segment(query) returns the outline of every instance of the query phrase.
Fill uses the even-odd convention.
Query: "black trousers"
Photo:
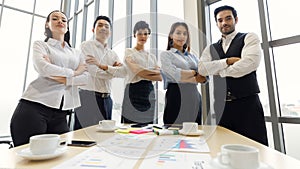
[[[258,94],[230,101],[225,102],[225,105],[223,113],[221,116],[219,125],[245,136],[258,142],[265,145],[268,145],[267,133],[266,128],[263,109]]]
[[[168,86],[165,98],[165,106],[163,118],[164,124],[181,124],[184,122],[197,122],[200,126],[201,122],[202,111],[201,106],[202,108],[201,101],[201,96],[199,92],[198,91],[196,84],[184,83],[169,83]]]
[[[60,134],[70,131],[67,123],[66,116],[69,111],[64,111],[60,109],[51,108],[46,106],[39,103],[34,102],[22,99],[21,99],[15,110],[11,120],[10,128],[14,146],[18,146],[24,144],[29,143],[29,138],[34,135],[41,134]]]
[[[90,126],[98,124],[100,120],[107,120],[112,118],[112,112],[113,102],[110,96],[105,96],[97,92],[93,91],[84,90],[80,90],[80,92],[81,106],[75,109],[75,115],[74,130],[81,129],[81,128]]]

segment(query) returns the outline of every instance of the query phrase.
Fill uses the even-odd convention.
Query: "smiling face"
[[[68,24],[67,22],[67,18],[63,13],[59,12],[54,12],[50,15],[48,23],[47,21],[46,24],[46,28],[49,28],[51,30],[53,37],[57,36],[58,35],[64,35],[67,31]]]
[[[148,29],[146,28],[144,29],[139,29],[135,34],[136,39],[137,37],[137,44],[142,46],[147,42],[149,35],[150,34]]]
[[[223,35],[227,35],[231,33],[235,30],[235,26],[238,20],[237,16],[235,19],[234,17],[231,10],[223,10],[225,11],[220,11],[216,16],[216,23],[220,31]]]
[[[97,40],[104,44],[105,43],[107,42],[108,38],[109,38],[111,33],[110,26],[109,22],[103,19],[101,19],[97,21],[95,27],[92,31],[93,31],[96,38],[96,40]]]
[[[177,49],[182,50],[184,45],[186,44],[188,37],[189,36],[188,31],[184,26],[180,25],[176,27],[174,32],[170,36],[171,39],[173,39],[173,47]]]

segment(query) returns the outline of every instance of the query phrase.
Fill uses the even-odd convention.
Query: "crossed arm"
[[[160,68],[157,66],[152,69],[148,69],[141,66],[135,62],[129,57],[128,56],[125,60],[127,65],[132,72],[141,77],[152,81],[162,81],[162,78],[160,72]]]

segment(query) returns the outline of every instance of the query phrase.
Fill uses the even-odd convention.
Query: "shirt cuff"
[[[105,71],[113,75],[114,75],[117,69],[115,67],[108,65],[108,69],[106,70]]]
[[[227,63],[227,58],[223,59],[221,59],[220,62],[222,66],[223,69],[227,68],[229,65]]]

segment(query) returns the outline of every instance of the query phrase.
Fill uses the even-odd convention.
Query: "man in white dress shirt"
[[[111,88],[112,78],[117,77],[124,77],[126,73],[123,67],[119,58],[115,52],[109,48],[107,42],[111,34],[111,22],[109,17],[105,16],[98,16],[94,22],[92,30],[94,34],[94,39],[92,40],[86,41],[81,44],[81,49],[86,58],[86,62],[88,65],[88,71],[90,75],[88,80],[88,84],[81,88],[80,95],[82,106],[75,110],[75,122],[74,129],[80,129],[80,128],[98,124],[99,120],[108,119],[112,119],[112,112],[113,102],[111,98]]]
[[[218,42],[208,46],[206,48],[203,52],[198,66],[200,74],[204,76],[213,75],[214,97],[214,110],[216,114],[217,122],[220,125],[243,135],[268,146],[267,135],[263,109],[258,94],[260,92],[256,76],[256,71],[260,63],[261,55],[260,41],[257,35],[253,33],[240,33],[235,30],[235,26],[238,21],[236,10],[233,7],[225,5],[215,9],[214,14],[217,26],[222,34],[222,38]]]

